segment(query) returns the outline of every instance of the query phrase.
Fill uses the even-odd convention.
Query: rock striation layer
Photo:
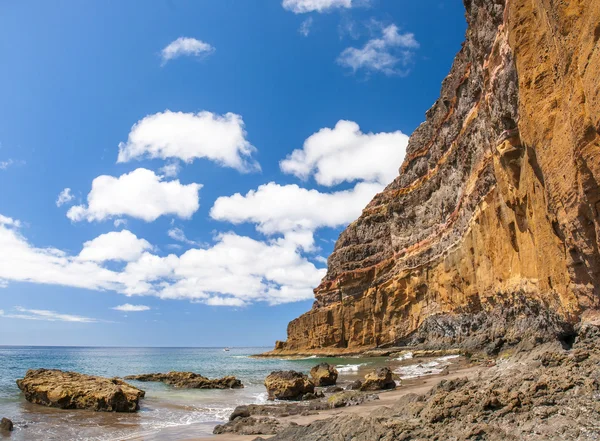
[[[28,371],[23,379],[17,380],[17,384],[29,402],[37,404],[64,409],[84,409],[97,411],[120,412],[134,412],[139,410],[139,400],[144,397],[145,392],[119,379],[113,379],[57,370],[39,369]]]
[[[464,43],[442,85],[440,97],[426,113],[426,120],[413,132],[398,177],[364,209],[362,215],[341,234],[328,261],[328,273],[316,289],[313,309],[289,323],[287,342],[278,342],[272,354],[350,353],[387,345],[420,345],[428,347],[482,347],[501,340],[503,345],[529,344],[556,338],[568,342],[573,336],[573,326],[594,316],[600,302],[600,49],[600,0],[464,0],[468,27]]]
[[[218,379],[210,379],[199,374],[191,372],[174,372],[134,375],[126,376],[125,379],[130,380],[134,380],[144,382],[162,382],[166,384],[171,385],[177,388],[192,389],[224,389],[243,388],[241,381],[232,376],[228,376]]]

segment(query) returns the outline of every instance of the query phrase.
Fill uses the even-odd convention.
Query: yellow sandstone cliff
[[[468,27],[466,40],[442,86],[440,98],[427,113],[425,122],[413,133],[398,177],[364,209],[362,215],[341,234],[328,261],[328,273],[316,291],[313,309],[289,323],[287,342],[278,342],[272,354],[333,353],[355,352],[379,346],[402,345],[481,347],[492,342],[497,345],[539,341],[550,338],[568,340],[574,326],[600,306],[600,0],[465,0]]]

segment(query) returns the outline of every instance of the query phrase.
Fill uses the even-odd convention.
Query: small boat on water
[[[230,349],[227,347],[226,346],[223,350],[223,351],[228,352]]]

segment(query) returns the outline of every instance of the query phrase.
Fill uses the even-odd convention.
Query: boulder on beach
[[[359,405],[367,401],[378,400],[379,396],[375,394],[370,394],[357,391],[344,391],[336,393],[329,397],[327,401],[331,408],[337,408],[342,407]]]
[[[393,378],[393,374],[391,370],[387,367],[382,367],[376,369],[365,376],[365,380],[360,388],[361,391],[387,390],[396,389],[396,383]]]
[[[2,418],[0,421],[0,431],[3,431],[8,432],[13,431],[14,425],[13,427],[13,423],[10,419],[6,418]]]
[[[144,382],[162,382],[166,384],[171,385],[177,388],[192,389],[232,389],[244,387],[240,380],[232,376],[228,376],[218,379],[210,379],[199,374],[191,372],[173,372],[164,373],[156,373],[136,375],[131,375],[124,377],[127,380],[134,380]]]
[[[362,381],[358,380],[354,380],[353,382],[346,386],[346,390],[360,390],[362,386]]]
[[[264,384],[267,389],[269,400],[279,399],[280,400],[301,400],[304,394],[314,393],[314,384],[305,374],[291,370],[289,371],[275,371],[266,377]]]
[[[17,380],[17,384],[27,400],[35,404],[64,409],[85,409],[97,411],[118,412],[134,412],[139,410],[139,400],[144,397],[145,392],[119,379],[112,379],[58,370],[38,369],[36,370],[28,370],[24,378]]]
[[[328,386],[335,385],[338,377],[338,372],[335,367],[324,362],[315,366],[310,370],[310,374],[316,386]]]

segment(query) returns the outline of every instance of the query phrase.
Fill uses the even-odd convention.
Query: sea
[[[7,417],[13,421],[16,430],[10,435],[10,441],[61,440],[143,440],[147,441],[196,439],[211,436],[215,425],[225,422],[235,407],[244,404],[263,404],[268,402],[263,380],[273,370],[297,370],[308,374],[310,368],[323,361],[336,366],[339,373],[338,385],[343,386],[357,379],[363,379],[366,373],[379,366],[389,366],[403,379],[409,381],[441,372],[444,367],[456,361],[454,355],[425,360],[412,358],[411,352],[394,359],[381,357],[365,358],[354,357],[340,358],[321,358],[313,357],[286,359],[250,357],[271,349],[263,347],[243,348],[170,348],[75,347],[32,347],[0,346],[0,418]],[[16,385],[16,380],[23,377],[28,369],[37,368],[58,369],[113,378],[136,374],[175,371],[192,371],[213,379],[232,374],[243,382],[245,388],[230,390],[193,390],[177,389],[161,383],[129,381],[146,392],[139,411],[132,414],[53,409],[27,402]]]
[[[0,346],[0,417],[10,418],[16,426],[10,441],[33,440],[138,440],[195,439],[211,435],[215,425],[225,422],[236,405],[267,402],[267,396],[263,381],[268,374],[275,370],[295,370],[308,373],[311,367],[324,360],[337,366],[340,373],[338,383],[352,382],[364,371],[384,362],[380,359],[334,358],[321,359],[314,357],[295,359],[252,358],[251,355],[264,352],[272,348],[230,348],[228,352],[221,348],[129,348],[107,347],[30,347]],[[132,414],[53,409],[27,402],[16,385],[16,380],[23,377],[28,369],[51,368],[107,377],[120,377],[135,374],[176,371],[192,371],[213,379],[233,374],[243,382],[245,388],[232,390],[183,390],[159,383],[129,381],[134,385],[146,391],[146,396],[141,402],[141,411]]]

